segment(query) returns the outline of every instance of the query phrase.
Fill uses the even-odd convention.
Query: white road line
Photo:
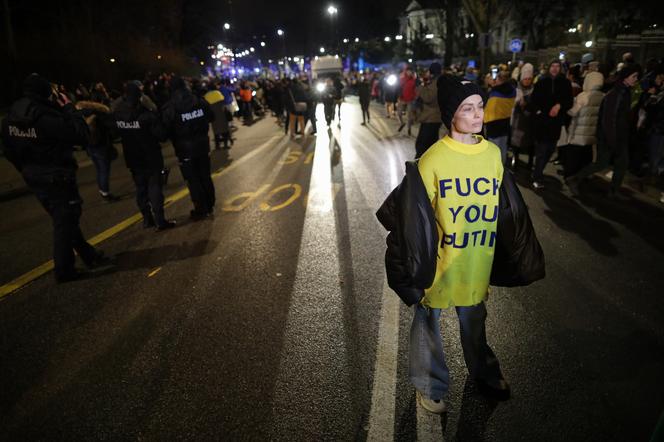
[[[371,408],[369,420],[368,441],[394,441],[394,423],[396,394],[399,326],[399,313],[400,301],[396,294],[390,289],[385,278],[382,296],[378,343],[377,347],[372,394]]]
[[[340,324],[344,323],[344,301],[339,281],[339,260],[337,232],[333,202],[333,186],[331,174],[331,161],[328,138],[322,129],[317,138],[310,179],[309,193],[312,197],[306,207],[300,240],[297,268],[292,290],[286,323],[284,328],[279,367],[276,376],[272,409],[274,434],[268,435],[267,439],[315,440],[324,435],[332,439],[329,410],[344,410],[352,400],[351,391],[344,391],[338,386],[351,383],[347,354],[348,350],[345,340],[339,337]],[[328,373],[336,373],[337,378],[331,377]],[[294,391],[299,395],[294,398]]]

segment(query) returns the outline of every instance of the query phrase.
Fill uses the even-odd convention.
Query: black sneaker
[[[164,222],[160,224],[156,227],[156,231],[162,231],[170,229],[176,227],[177,224],[176,221],[170,220],[164,220]]]
[[[78,269],[74,268],[72,271],[62,275],[55,275],[55,279],[58,284],[65,283],[82,279],[89,275],[87,273]]]
[[[200,212],[193,210],[191,210],[190,213],[190,219],[194,221],[199,221],[207,218],[210,215],[207,213]]]
[[[493,399],[497,401],[505,401],[509,399],[511,395],[511,390],[509,384],[503,379],[499,380],[497,385],[491,385],[485,381],[480,379],[476,379],[476,382],[479,392],[486,397]]]
[[[150,218],[144,218],[143,221],[143,228],[146,229],[151,228],[156,226],[154,219]]]
[[[405,123],[403,123],[399,126],[398,131],[399,132],[401,132],[404,127],[405,127]]]
[[[98,251],[92,261],[84,262],[88,269],[97,269],[109,267],[115,265],[115,257],[111,257],[107,256],[102,252]]]
[[[120,198],[109,192],[104,192],[100,190],[99,192],[103,199],[108,202],[115,202],[119,200]]]

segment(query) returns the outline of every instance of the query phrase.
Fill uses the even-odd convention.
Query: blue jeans
[[[533,181],[539,181],[543,179],[543,173],[546,166],[556,149],[557,141],[541,140],[536,140],[535,145],[535,165],[533,173]]]
[[[94,164],[97,174],[97,182],[99,190],[105,193],[109,193],[109,188],[111,160],[108,153],[108,147],[104,146],[89,146],[87,149],[88,154]]]
[[[440,400],[447,394],[449,387],[449,370],[445,361],[442,338],[440,331],[440,323],[441,309],[428,308],[417,303],[411,329],[409,355],[409,377],[413,385],[425,396],[434,400]],[[493,386],[497,386],[499,381],[503,379],[497,358],[487,343],[485,330],[486,308],[484,302],[474,306],[466,307],[455,307],[460,325],[461,342],[467,368],[472,379],[481,379]]]

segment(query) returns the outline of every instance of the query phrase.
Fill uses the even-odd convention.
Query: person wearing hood
[[[116,132],[121,136],[125,163],[130,170],[136,187],[136,202],[143,216],[143,228],[155,227],[159,231],[175,227],[175,222],[166,219],[164,215],[164,203],[162,173],[164,165],[160,142],[166,139],[165,131],[161,122],[155,111],[146,106],[141,83],[137,81],[130,81],[125,85],[125,95],[114,103],[113,114]]]
[[[510,121],[514,105],[516,95],[516,91],[510,80],[510,73],[506,70],[500,70],[490,91],[484,112],[484,120],[487,139],[495,144],[500,148],[503,164],[506,164],[507,156],[508,139],[510,131]]]
[[[612,88],[603,98],[598,113],[597,144],[597,162],[588,165],[567,180],[568,187],[575,194],[579,194],[579,183],[597,172],[604,170],[613,162],[613,174],[608,197],[622,199],[619,190],[626,174],[629,162],[629,140],[631,121],[631,99],[630,90],[638,82],[640,71],[640,65],[630,64],[622,68],[618,73],[618,77]]]
[[[516,167],[518,158],[520,152],[524,152],[528,154],[527,169],[531,170],[533,165],[534,151],[534,139],[532,119],[532,115],[529,108],[531,96],[534,89],[533,83],[534,75],[534,69],[532,64],[526,63],[519,69],[519,82],[517,86],[514,107],[512,115],[511,128],[511,145],[514,151],[513,163],[513,167]]]
[[[535,126],[535,166],[532,185],[536,189],[544,189],[543,173],[546,166],[554,152],[561,133],[561,129],[565,121],[567,111],[572,107],[573,101],[571,82],[561,73],[561,60],[555,59],[550,63],[548,73],[540,78],[535,85],[531,100],[531,105]]]
[[[428,73],[423,78],[423,85],[416,87],[417,98],[422,102],[422,110],[418,118],[420,122],[420,128],[415,142],[416,158],[420,158],[428,148],[438,141],[440,128],[442,124],[440,110],[437,99],[437,80],[443,70],[439,63],[435,62],[430,65]]]
[[[563,165],[564,177],[570,177],[592,162],[592,146],[597,143],[596,133],[599,110],[604,94],[601,90],[604,83],[604,76],[598,72],[589,72],[585,77],[583,84],[583,91],[575,97],[574,104],[568,113],[571,118],[565,142],[563,158]]]
[[[32,74],[25,79],[23,87],[24,97],[13,103],[6,118],[2,122],[0,132],[5,148],[5,155],[21,174],[27,184],[52,219],[54,242],[53,252],[55,279],[60,283],[78,279],[82,273],[75,268],[75,250],[88,268],[95,268],[110,261],[84,239],[79,223],[82,212],[82,200],[79,194],[76,176],[77,164],[73,155],[74,145],[85,146],[89,141],[89,129],[81,113],[71,104],[66,96],[53,90],[48,80],[37,74]]]
[[[182,176],[186,180],[194,207],[190,212],[191,219],[200,220],[212,215],[215,203],[215,191],[211,176],[211,165],[209,156],[210,144],[208,135],[210,123],[214,121],[214,116],[209,105],[205,100],[193,95],[182,78],[174,76],[171,80],[171,97],[162,110],[162,118],[168,134],[172,141],[178,158]]]

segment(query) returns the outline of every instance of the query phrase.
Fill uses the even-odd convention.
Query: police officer
[[[130,169],[136,188],[136,198],[137,204],[143,215],[143,224],[145,228],[155,227],[159,231],[175,227],[176,222],[165,219],[163,206],[164,200],[162,185],[162,171],[164,163],[159,140],[166,140],[166,133],[161,121],[156,113],[148,109],[143,103],[142,84],[137,81],[129,81],[125,87],[125,95],[114,103],[113,110],[115,129],[122,138],[123,152],[126,165]]]
[[[72,281],[83,274],[75,268],[75,250],[89,269],[111,262],[85,240],[79,226],[82,200],[79,194],[76,178],[77,163],[73,156],[73,145],[86,146],[90,133],[84,119],[64,95],[53,90],[48,80],[37,74],[31,74],[24,82],[24,97],[13,103],[6,118],[2,123],[1,133],[5,146],[6,155],[22,175],[26,183],[52,218],[54,233],[54,251],[55,277],[57,282]]]
[[[187,87],[183,79],[179,77],[173,77],[170,84],[171,88],[171,98],[163,107],[162,117],[169,136],[172,140],[183,177],[187,182],[194,208],[190,213],[190,218],[197,221],[212,215],[215,202],[215,191],[211,176],[211,168],[209,154],[210,149],[208,136],[209,124],[214,120],[214,116],[208,104],[205,100],[195,96]]]

